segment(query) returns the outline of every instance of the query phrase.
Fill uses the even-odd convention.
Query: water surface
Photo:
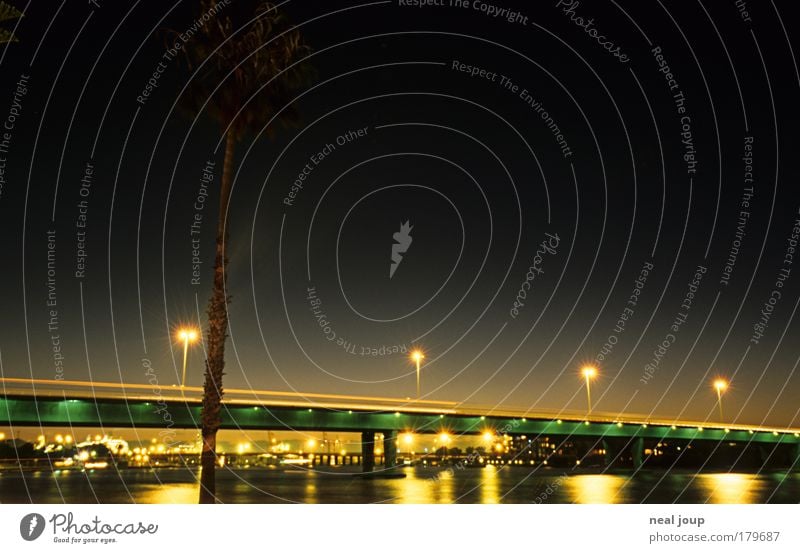
[[[783,471],[755,473],[711,473],[642,471],[634,475],[630,473],[577,473],[555,469],[530,470],[514,467],[454,469],[407,467],[405,479],[365,479],[355,476],[352,469],[323,473],[312,470],[246,469],[220,469],[217,475],[217,492],[219,500],[226,503],[585,503],[795,503],[800,502],[800,473]],[[81,471],[0,472],[0,503],[195,503],[198,495],[197,470],[193,468],[165,468],[153,470],[140,469]]]

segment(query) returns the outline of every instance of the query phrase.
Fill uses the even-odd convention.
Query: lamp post
[[[421,362],[425,357],[421,350],[417,349],[411,352],[411,359],[415,362],[416,366],[416,378],[417,394],[417,398],[421,397],[420,396],[420,366]]]
[[[403,437],[403,440],[408,449],[409,458],[413,463],[413,458],[414,454],[413,447],[414,437],[411,432],[407,432]]]
[[[597,369],[592,366],[587,366],[582,369],[582,374],[585,379],[587,394],[587,403],[588,407],[587,414],[587,418],[590,414],[592,409],[591,397],[590,384],[591,380],[597,376]]]
[[[718,404],[719,410],[720,422],[724,421],[722,405],[722,393],[728,388],[728,383],[723,379],[719,378],[714,381],[713,385],[715,389],[717,394]]]
[[[447,459],[448,451],[448,445],[450,441],[450,435],[446,432],[442,432],[439,436],[440,442],[442,443],[443,453],[443,460]]]
[[[181,388],[185,388],[186,368],[187,368],[188,352],[189,342],[193,343],[197,341],[199,337],[199,332],[194,328],[189,327],[179,328],[177,333],[178,339],[183,342],[183,363],[181,384]]]

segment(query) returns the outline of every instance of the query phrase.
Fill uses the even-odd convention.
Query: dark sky
[[[800,297],[800,262],[786,257],[798,218],[798,37],[793,2],[746,2],[747,19],[733,2],[476,2],[415,7],[398,2],[291,2],[280,7],[311,47],[314,78],[295,102],[302,123],[295,129],[254,129],[238,144],[229,227],[230,334],[225,383],[229,387],[400,396],[414,395],[414,370],[403,351],[417,344],[426,351],[422,388],[426,397],[508,408],[583,410],[586,402],[579,371],[589,361],[601,370],[592,388],[596,410],[705,420],[717,417],[711,380],[720,374],[732,381],[723,401],[728,420],[796,426],[800,387],[797,308]],[[178,325],[193,321],[205,328],[222,157],[220,126],[202,112],[194,121],[174,106],[191,73],[177,60],[165,63],[155,88],[145,102],[136,102],[165,53],[164,31],[189,29],[198,15],[196,2],[67,3],[11,1],[26,13],[16,31],[19,41],[0,50],[0,118],[9,123],[0,206],[3,251],[0,332],[3,376],[146,382],[142,360],[148,359],[165,385],[178,381],[182,351],[171,336]],[[408,220],[412,241],[390,279],[393,234]],[[199,213],[200,284],[192,283],[192,220]],[[217,169],[202,211],[195,206],[207,160]],[[202,348],[191,352],[189,384],[202,383]],[[306,163],[314,167],[289,206],[284,200]],[[512,23],[488,12],[501,8],[520,11]],[[453,68],[454,63],[485,70],[484,77]],[[86,255],[83,277],[75,276],[81,247]],[[63,356],[60,367],[52,349],[56,340]],[[47,328],[51,309],[56,312],[57,328]],[[89,163],[92,184],[81,186]],[[638,279],[644,284],[630,303]]]

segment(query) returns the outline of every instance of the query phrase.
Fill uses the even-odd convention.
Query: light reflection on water
[[[420,504],[433,503],[438,502],[434,497],[433,489],[440,486],[444,489],[444,495],[448,494],[452,492],[452,486],[448,483],[443,482],[443,478],[449,478],[449,474],[446,476],[439,476],[439,480],[434,480],[432,476],[427,477],[410,471],[405,479],[390,480],[390,484],[391,496],[395,502],[403,503]]]
[[[496,468],[492,465],[487,465],[481,472],[481,477],[480,490],[481,494],[480,498],[480,502],[486,504],[496,504],[501,502],[501,490],[498,476]]]
[[[751,503],[756,502],[759,489],[763,490],[765,484],[760,482],[754,474],[730,473],[722,473],[718,474],[699,474],[696,479],[708,495],[708,503],[722,503],[726,504],[739,503]]]
[[[762,474],[722,473],[695,474],[688,471],[673,471],[667,475],[654,471],[643,471],[634,476],[623,473],[612,474],[578,473],[565,469],[530,471],[522,468],[496,467],[482,468],[405,468],[406,479],[370,479],[359,477],[348,471],[336,470],[326,474],[313,471],[284,471],[272,469],[222,470],[217,472],[217,494],[222,503],[410,503],[414,504],[485,503],[671,503],[675,501],[682,503],[796,503],[800,494],[800,472],[770,471]],[[101,470],[84,473],[77,471],[63,471],[57,474],[41,471],[22,474],[12,471],[0,472],[0,503],[132,503],[196,503],[198,495],[197,471],[185,469],[159,469],[155,470]]]
[[[156,504],[180,504],[197,503],[199,491],[197,485],[193,484],[181,484],[179,483],[162,486],[153,486],[148,489],[143,490],[138,494],[133,494],[136,501],[141,503]]]
[[[428,500],[422,503],[453,503],[455,499],[454,484],[457,476],[455,470],[439,469],[434,472],[439,477],[436,481],[433,476],[426,478]],[[401,487],[403,486],[403,480],[394,481]]]
[[[569,500],[574,503],[591,504],[627,503],[627,495],[623,488],[629,479],[618,475],[602,474],[581,474],[572,476],[566,479],[564,486],[569,496]]]

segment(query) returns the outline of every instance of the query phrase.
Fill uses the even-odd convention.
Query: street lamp
[[[720,418],[720,422],[723,422],[722,397],[722,393],[728,388],[728,383],[723,379],[719,378],[714,381],[713,385],[715,389],[717,394],[719,411]]]
[[[421,362],[425,357],[422,351],[418,349],[411,351],[411,359],[415,362],[416,366],[416,374],[417,394],[417,398],[421,397],[420,396],[420,366]]]
[[[597,369],[592,366],[587,366],[582,369],[582,374],[585,378],[587,394],[587,402],[588,406],[587,417],[591,412],[592,408],[590,386],[590,381],[597,376]]]
[[[185,385],[186,370],[187,364],[189,342],[193,343],[197,341],[199,337],[199,333],[196,328],[188,327],[183,327],[178,330],[177,335],[178,339],[183,342],[184,349],[183,354],[183,364],[181,384],[182,389]]]
[[[448,445],[451,439],[450,435],[446,432],[439,433],[439,440],[442,444],[443,454],[443,459],[446,459],[448,452]]]
[[[413,433],[409,431],[402,436],[402,440],[406,447],[407,453],[409,454],[409,458],[413,461],[413,449],[414,437]]]

